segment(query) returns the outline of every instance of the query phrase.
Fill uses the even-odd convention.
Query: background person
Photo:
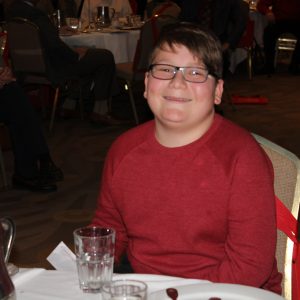
[[[81,79],[89,84],[93,83],[94,105],[94,112],[91,117],[92,121],[108,125],[118,125],[120,122],[112,117],[108,112],[108,101],[117,88],[117,84],[115,72],[115,63],[113,54],[109,50],[103,49],[96,49],[78,48],[72,49],[63,42],[60,38],[57,29],[44,12],[34,6],[38,4],[39,0],[17,0],[12,3],[7,12],[6,19],[10,20],[16,17],[26,18],[37,25],[40,30],[42,43],[50,63],[55,72],[54,79],[61,78],[62,80],[71,76],[78,75]]]
[[[182,21],[193,22],[201,25],[211,30],[215,33],[222,43],[224,67],[224,76],[226,73],[230,64],[230,52],[236,48],[245,30],[249,16],[249,5],[242,0],[185,0],[181,2],[181,14],[180,18]]]
[[[27,189],[32,191],[47,192],[51,192],[57,189],[55,182],[63,180],[63,173],[54,163],[50,155],[46,141],[42,131],[39,119],[27,97],[24,92],[15,80],[9,68],[5,67],[0,70],[0,121],[6,124],[9,130],[12,144],[12,149],[14,156],[14,173],[12,179],[12,183],[15,188]]]
[[[276,240],[276,215],[272,165],[266,154],[248,132],[215,113],[214,106],[220,104],[223,91],[222,68],[222,50],[217,38],[193,24],[176,24],[164,29],[150,59],[150,67],[145,76],[145,90],[144,95],[154,115],[155,119],[132,129],[118,138],[112,146],[106,159],[97,209],[92,224],[116,228],[116,261],[119,262],[122,254],[126,253],[134,272],[166,275],[209,280],[215,282],[242,284],[262,288],[281,294],[281,275],[277,269],[275,256]]]

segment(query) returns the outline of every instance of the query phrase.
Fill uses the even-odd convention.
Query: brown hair
[[[174,49],[174,45],[183,45],[197,58],[204,64],[210,74],[218,79],[222,78],[223,64],[221,44],[216,36],[210,31],[196,24],[184,22],[167,25],[163,28],[156,44],[150,56],[150,64],[152,64],[155,58],[157,50],[163,50],[166,45],[173,49]]]

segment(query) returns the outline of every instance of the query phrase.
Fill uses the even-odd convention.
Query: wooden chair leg
[[[55,96],[54,98],[52,111],[51,116],[49,128],[49,132],[51,133],[53,128],[55,116],[58,100],[59,93],[59,89],[58,86],[55,90]]]
[[[135,122],[138,125],[139,124],[139,120],[137,112],[134,98],[132,88],[131,82],[127,80],[126,79],[126,83],[128,87],[128,91],[131,104],[134,116]]]
[[[250,48],[247,50],[248,54],[248,72],[249,80],[252,80],[252,49]]]

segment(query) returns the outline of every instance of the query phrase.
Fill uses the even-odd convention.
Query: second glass
[[[113,273],[114,254],[115,244],[115,230],[111,228],[91,227],[85,227],[74,230],[74,237],[75,251],[80,288],[85,292],[92,293],[100,293],[103,284],[111,281]]]
[[[113,281],[110,283],[104,284],[102,290],[102,298],[105,300],[146,300],[147,298],[147,284],[144,282],[136,280],[124,279],[123,280],[119,280]]]

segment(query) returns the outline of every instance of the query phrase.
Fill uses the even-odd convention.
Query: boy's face
[[[207,130],[212,122],[214,114],[214,104],[220,104],[223,90],[223,80],[216,82],[215,78],[209,75],[206,81],[202,83],[196,83],[188,82],[184,80],[182,72],[178,71],[175,77],[170,80],[162,80],[154,78],[150,72],[146,73],[145,80],[145,90],[144,95],[155,117],[156,122],[163,126],[171,128],[175,128],[191,130],[200,129],[202,132]],[[166,46],[162,49],[158,49],[152,64],[167,64],[180,67],[205,67],[185,46],[179,45],[174,45],[174,51]]]

